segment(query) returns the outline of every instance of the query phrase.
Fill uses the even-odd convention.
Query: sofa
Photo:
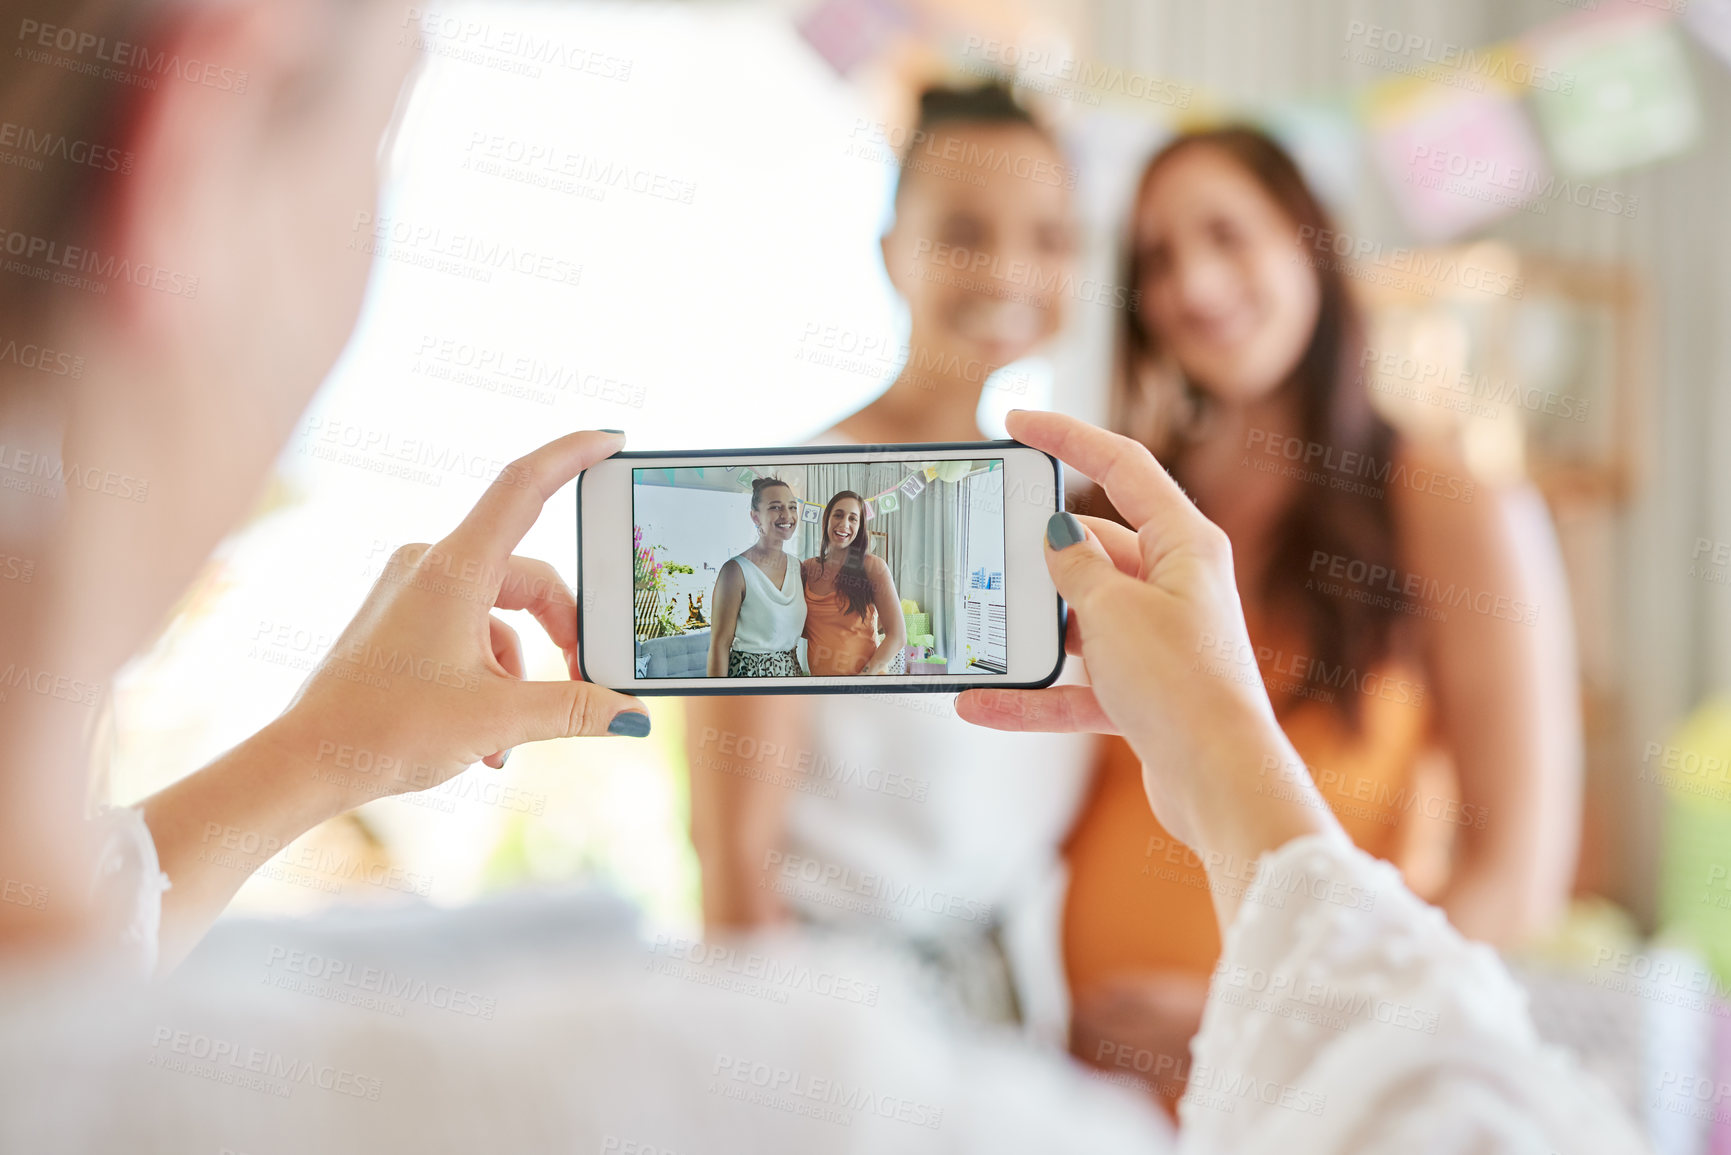
[[[705,629],[638,642],[638,677],[705,677],[710,630]]]

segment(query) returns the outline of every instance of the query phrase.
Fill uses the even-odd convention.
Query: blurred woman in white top
[[[992,734],[960,723],[947,696],[877,693],[863,695],[692,699],[687,704],[693,835],[702,870],[705,919],[712,929],[765,926],[786,921],[883,940],[926,961],[946,991],[981,1019],[1027,1024],[1046,1037],[1061,1037],[1067,1009],[1056,945],[1062,882],[1059,846],[1082,799],[1093,742],[1088,736]],[[883,444],[982,440],[978,409],[991,374],[1037,351],[1063,327],[1066,300],[1054,286],[1067,283],[1075,246],[1070,169],[1056,139],[1000,85],[934,89],[922,94],[917,122],[906,142],[882,255],[889,278],[908,308],[907,360],[882,394],[811,442]]]
[[[799,504],[788,484],[776,478],[757,478],[752,483],[751,518],[759,536],[751,547],[722,564],[712,595],[715,616],[711,634],[706,671],[709,677],[780,677],[801,676],[797,648],[805,623],[806,607],[799,563],[785,549],[799,526]]]

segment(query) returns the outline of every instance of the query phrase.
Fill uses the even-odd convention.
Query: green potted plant
[[[644,529],[635,525],[633,535],[634,557],[634,621],[636,639],[641,640],[684,632],[674,620],[672,602],[663,605],[663,594],[670,587],[672,575],[695,573],[694,567],[665,560],[657,556],[664,546],[644,544]]]

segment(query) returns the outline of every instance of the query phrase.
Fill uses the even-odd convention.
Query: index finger
[[[1048,452],[1097,482],[1134,531],[1151,527],[1158,537],[1205,520],[1188,497],[1143,444],[1065,415],[1043,411],[1013,410],[1005,418],[1009,434],[1026,445]]]
[[[618,451],[624,445],[624,434],[601,431],[581,431],[555,440],[510,463],[502,470],[460,524],[446,537],[441,547],[471,563],[480,562],[479,571],[495,593],[505,574],[510,556],[538,518],[547,500],[586,468]]]

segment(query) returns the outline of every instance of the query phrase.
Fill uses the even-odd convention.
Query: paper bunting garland
[[[1709,52],[1731,65],[1731,0],[1559,0],[1564,6],[1585,9],[1533,28],[1520,38],[1484,45],[1460,44],[1352,22],[1343,56],[1382,70],[1385,77],[1348,85],[1339,96],[1250,105],[1186,86],[1182,104],[1159,104],[1108,91],[1073,128],[1089,178],[1081,182],[1087,212],[1104,219],[1120,211],[1119,199],[1149,155],[1174,133],[1253,123],[1281,142],[1319,195],[1345,216],[1362,207],[1363,183],[1355,180],[1364,138],[1407,223],[1425,242],[1452,239],[1516,210],[1547,213],[1553,200],[1632,217],[1636,199],[1618,190],[1580,184],[1581,180],[1671,157],[1699,140],[1707,113],[1684,47],[1684,27]]]
[[[1001,468],[1001,459],[994,459],[983,463],[983,468],[976,470],[972,460],[949,460],[916,468],[896,484],[866,499],[865,519],[870,520],[880,511],[886,513],[895,511],[899,506],[898,492],[910,500],[917,498],[927,487],[927,480],[951,482],[959,481],[977,472],[988,472]],[[758,477],[767,476],[748,466],[737,467],[736,475],[741,484],[748,486]],[[821,516],[822,505],[802,501],[802,520],[817,521]],[[673,471],[668,471],[671,483]]]

